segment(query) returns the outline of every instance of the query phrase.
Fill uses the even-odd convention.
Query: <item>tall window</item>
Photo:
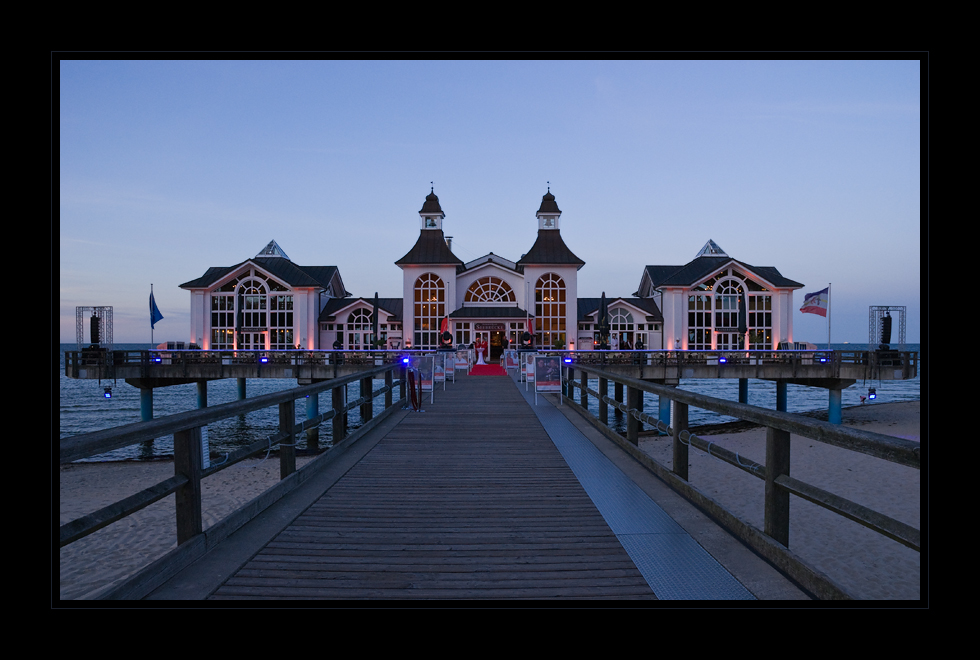
[[[489,276],[480,279],[471,284],[466,293],[465,298],[465,302],[486,302],[490,303],[499,302],[516,302],[516,297],[512,289],[505,281],[497,277]]]
[[[440,323],[442,318],[446,315],[445,295],[445,287],[442,279],[432,273],[426,273],[416,280],[414,290],[414,348],[437,348]]]
[[[553,273],[548,273],[540,278],[535,287],[535,338],[537,346],[550,348],[557,345],[564,347],[566,343],[566,292],[565,285],[561,277]]]
[[[358,309],[351,313],[348,318],[347,331],[347,350],[365,350],[371,348],[370,343],[373,333],[373,312],[365,309]]]
[[[749,341],[751,350],[763,350],[772,348],[772,328],[771,295],[749,295],[747,311],[748,315]]]
[[[233,294],[221,294],[211,293],[211,339],[209,349],[214,350],[227,350],[234,349],[235,309],[235,300]]]
[[[731,280],[725,280],[716,291],[715,302],[715,328],[729,328],[733,329],[738,327],[738,299],[743,293],[741,283]]]
[[[285,350],[295,348],[293,318],[293,299],[291,295],[272,295],[269,299],[270,310],[269,314],[270,350]]]
[[[688,350],[708,350],[712,348],[711,343],[712,313],[711,315],[712,299],[711,294],[697,294],[689,296],[688,313]]]

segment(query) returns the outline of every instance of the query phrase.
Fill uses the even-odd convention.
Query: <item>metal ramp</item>
[[[630,479],[605,456],[547,399],[540,397],[536,406],[534,392],[517,386],[563,457],[658,598],[662,600],[756,600],[752,594]]]

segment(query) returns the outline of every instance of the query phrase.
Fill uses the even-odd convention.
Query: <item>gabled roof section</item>
[[[586,263],[578,258],[566,245],[561,237],[560,232],[556,230],[543,230],[539,229],[536,241],[529,251],[516,262],[519,267],[542,264],[549,265],[575,265],[579,270]]]
[[[607,298],[606,303],[608,309],[618,302],[623,302],[633,307],[646,316],[645,320],[635,322],[663,322],[663,315],[656,303],[652,299],[634,298]],[[578,318],[579,322],[590,322],[590,316],[598,312],[601,302],[601,298],[577,298]]]
[[[254,265],[291,287],[317,287],[329,290],[333,282],[335,294],[341,297],[351,295],[344,289],[337,266],[299,266],[286,259],[279,257],[256,257],[229,267],[212,267],[201,277],[178,286],[184,289],[208,288],[233,273],[241,269],[248,264]]]
[[[756,267],[731,258],[726,256],[700,256],[684,266],[646,266],[645,275],[650,278],[652,288],[657,289],[663,287],[690,287],[730,264],[742,271],[752,274],[775,287],[782,288],[802,288],[803,284],[783,277],[775,267]]]
[[[449,318],[518,318],[525,317],[529,314],[524,310],[516,306],[506,307],[485,307],[473,306],[471,307],[462,307],[449,314]]]
[[[479,258],[466,263],[464,269],[468,271],[488,264],[493,264],[514,271],[518,270],[516,263],[491,252]]]
[[[452,253],[446,242],[443,230],[422,230],[416,243],[410,251],[394,264],[401,266],[406,265],[425,265],[452,264],[458,267],[463,266],[463,262]]]
[[[369,309],[373,309],[374,298],[365,298],[361,297],[354,299],[347,298],[328,300],[318,317],[318,322],[335,322],[336,315],[356,306],[365,306]],[[388,313],[392,316],[388,320],[402,320],[403,302],[401,298],[378,298],[379,309]]]

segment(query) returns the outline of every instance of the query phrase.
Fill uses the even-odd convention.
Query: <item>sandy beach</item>
[[[791,497],[789,548],[812,566],[822,571],[859,599],[916,600],[920,599],[920,553],[807,501]],[[794,477],[920,529],[920,471],[793,435],[791,439],[790,474]],[[760,529],[763,525],[764,482],[693,447],[689,452],[689,479],[691,483],[734,513]],[[862,405],[843,409],[843,424],[854,428],[916,441],[920,440],[919,401]],[[765,428],[757,428],[734,433],[698,434],[706,439],[761,464],[765,463]],[[647,438],[640,439],[640,449],[667,467],[672,465],[672,451],[670,438]]]
[[[793,497],[791,505],[790,549],[830,576],[861,599],[920,599],[919,553],[809,503]],[[173,495],[60,550],[60,599],[90,599],[177,546]],[[920,471],[793,436],[791,443],[791,475],[920,528]],[[60,525],[174,475],[172,461],[81,463],[60,468]],[[763,524],[763,482],[693,448],[690,452],[690,481],[736,514],[761,528]],[[203,481],[203,516],[206,529],[278,481],[278,457],[242,462]],[[844,425],[919,441],[920,435],[918,401],[868,405],[844,409]],[[761,463],[765,457],[765,429],[708,435],[713,442]],[[646,437],[639,442],[643,451],[670,467],[670,440]],[[299,456],[298,467],[311,459]]]

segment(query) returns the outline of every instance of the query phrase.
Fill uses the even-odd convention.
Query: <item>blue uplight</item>
[[[868,398],[871,400],[876,399],[876,393],[875,388],[869,388]]]
[[[111,398],[111,388],[107,386],[107,387],[104,388],[104,398],[108,399]]]
[[[572,358],[570,357],[565,357],[564,360],[564,362],[568,364],[572,363]]]
[[[727,363],[727,358],[723,356],[720,356],[719,359],[719,364],[723,364]]]
[[[263,356],[259,358],[260,363],[268,363],[268,358],[267,356]]]

